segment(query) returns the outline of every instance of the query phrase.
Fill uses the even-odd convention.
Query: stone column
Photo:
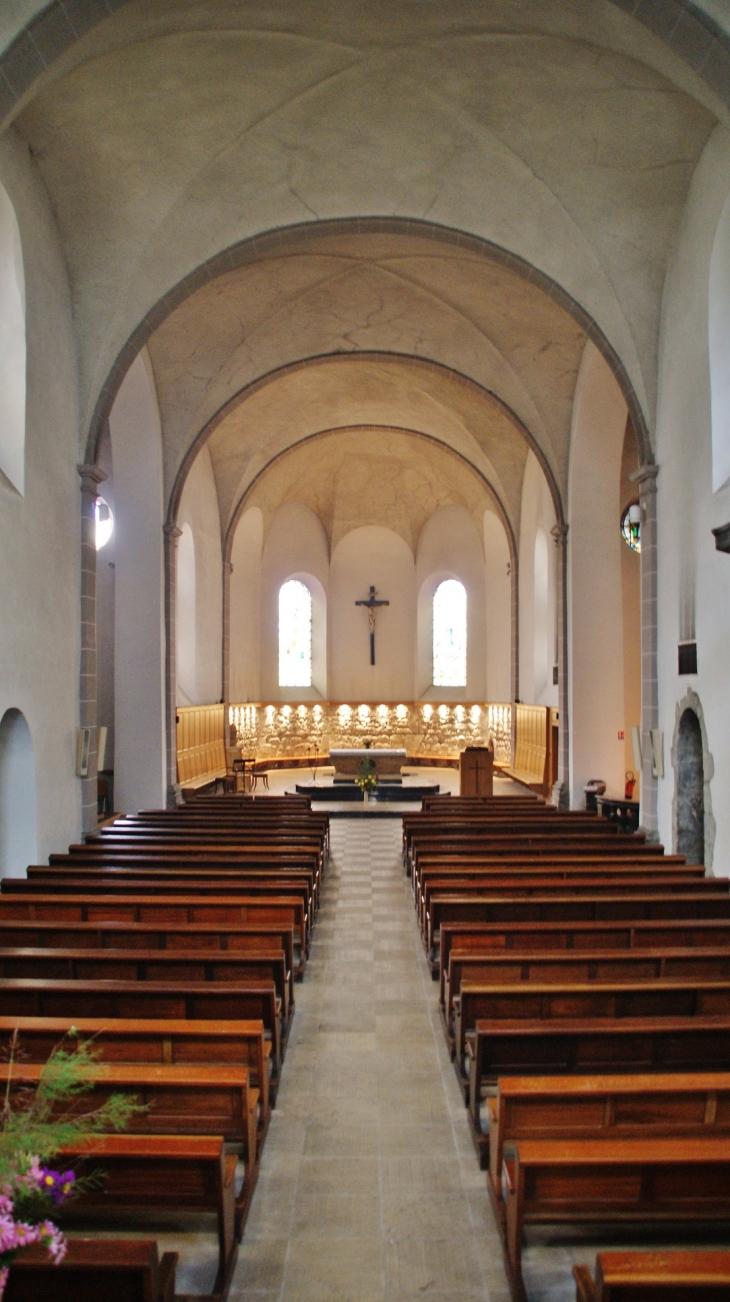
[[[95,507],[99,486],[108,476],[95,464],[84,464],[77,467],[81,482],[81,630],[79,697],[79,726],[90,730],[89,765],[87,777],[81,779],[82,830],[84,834],[95,831],[98,825],[97,780],[97,677],[96,654],[96,525]]]
[[[175,808],[178,802],[179,792],[176,759],[176,710],[177,676],[176,613],[176,588],[177,548],[182,532],[175,524],[166,523],[163,527],[164,539],[165,621],[166,644],[165,655],[165,725],[167,772],[167,808]]]
[[[657,563],[657,465],[644,464],[629,477],[638,485],[641,511],[641,543],[640,566],[641,604],[641,668],[642,702],[641,737],[642,747],[641,808],[641,825],[650,840],[658,841],[658,779],[652,774],[650,730],[659,727],[658,680],[657,594],[658,586]]]
[[[568,654],[567,548],[568,524],[562,523],[555,525],[551,531],[558,552],[556,593],[557,653],[559,697],[559,741],[558,776],[551,795],[552,801],[560,808],[568,809],[570,805],[570,736],[569,731]]]
[[[223,714],[223,742],[228,766],[228,753],[232,746],[229,721],[230,701],[230,610],[231,600],[230,596],[231,576],[234,567],[229,560],[224,559],[222,577],[222,693],[224,709]]]

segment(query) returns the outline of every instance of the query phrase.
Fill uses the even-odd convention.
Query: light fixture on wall
[[[625,542],[634,552],[641,553],[641,508],[638,501],[629,505],[623,513],[621,519],[621,532]]]

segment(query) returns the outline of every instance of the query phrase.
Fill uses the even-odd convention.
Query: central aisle
[[[276,1107],[264,1151],[259,1182],[243,1240],[230,1302],[405,1302],[418,1298],[443,1302],[506,1302],[509,1296],[485,1179],[478,1167],[454,1073],[445,1050],[437,1006],[437,986],[429,976],[400,859],[401,825],[399,818],[333,820],[332,854],[305,982],[296,987],[297,1008]]]

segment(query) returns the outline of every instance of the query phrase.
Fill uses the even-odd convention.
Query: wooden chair
[[[43,1247],[34,1245],[17,1256],[11,1268],[4,1295],[4,1302],[82,1302],[160,1302],[174,1302],[177,1253],[166,1252],[160,1260],[155,1240],[101,1239],[68,1238],[67,1253],[60,1265],[54,1265]]]

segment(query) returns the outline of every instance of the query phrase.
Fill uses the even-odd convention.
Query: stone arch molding
[[[687,710],[693,711],[699,722],[702,744],[703,770],[704,785],[703,790],[704,813],[705,864],[708,871],[712,868],[716,833],[716,823],[712,812],[711,783],[714,773],[714,759],[709,749],[706,725],[702,706],[698,694],[692,689],[688,689],[683,698],[677,703],[675,711],[675,724],[671,752],[671,762],[674,773],[674,787],[672,801],[672,836],[673,852],[676,852],[678,837],[678,748],[680,724],[682,717]]]

